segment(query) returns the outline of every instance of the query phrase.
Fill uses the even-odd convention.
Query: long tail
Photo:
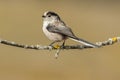
[[[85,45],[93,47],[100,47],[98,45],[94,44],[82,39],[74,36],[75,37],[71,37],[69,38],[75,41],[79,42]]]

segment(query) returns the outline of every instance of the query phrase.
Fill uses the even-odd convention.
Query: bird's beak
[[[43,18],[46,18],[44,17],[46,16],[42,15]]]

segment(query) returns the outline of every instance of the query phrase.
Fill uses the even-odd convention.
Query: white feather
[[[98,46],[96,46],[86,42],[81,41],[76,39],[70,38],[71,39],[75,41],[83,44],[87,46],[96,47]]]

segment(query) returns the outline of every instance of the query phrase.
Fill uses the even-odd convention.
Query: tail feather
[[[98,45],[94,44],[82,39],[75,37],[69,37],[73,40],[76,41],[88,46],[95,47],[100,47]]]

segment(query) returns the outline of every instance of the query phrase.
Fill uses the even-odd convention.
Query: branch
[[[61,46],[58,45],[54,46],[47,46],[37,45],[33,45],[19,44],[12,41],[8,41],[3,39],[0,39],[0,43],[6,45],[17,47],[22,48],[29,49],[42,50],[46,50],[57,49]],[[120,37],[116,37],[112,38],[109,38],[108,40],[101,42],[96,42],[97,45],[101,47],[103,46],[112,45],[115,43],[120,41]],[[69,46],[71,45],[67,45],[61,48],[62,49],[81,49],[94,48],[86,45],[73,45]]]
[[[41,50],[53,50],[57,49],[57,51],[55,57],[57,58],[59,53],[61,49],[68,49],[66,50],[71,49],[83,49],[94,48],[86,45],[70,45],[72,46],[68,45],[61,47],[59,45],[53,46],[47,46],[37,45],[33,45],[19,44],[11,41],[3,40],[5,39],[0,39],[0,43],[6,45],[17,47],[27,49]],[[101,42],[96,42],[96,46],[97,45],[100,47],[105,46],[112,45],[117,42],[120,42],[120,37],[115,37],[113,38],[109,38],[108,40]]]

